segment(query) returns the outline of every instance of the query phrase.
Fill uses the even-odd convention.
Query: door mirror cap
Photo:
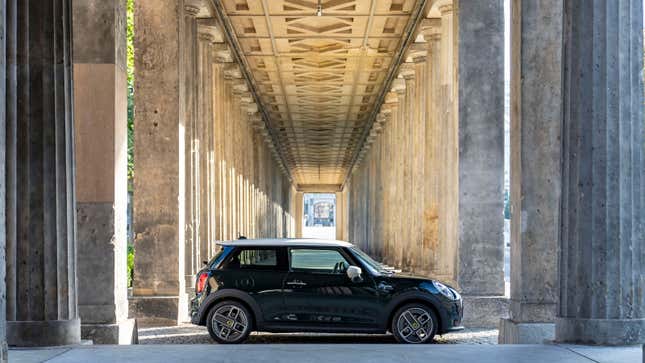
[[[349,266],[346,272],[351,281],[356,282],[361,282],[362,280],[362,269],[356,266]]]

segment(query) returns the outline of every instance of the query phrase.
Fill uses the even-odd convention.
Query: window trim
[[[288,269],[289,273],[302,273],[323,275],[330,276],[346,276],[346,274],[342,273],[322,272],[314,270],[304,269],[299,269],[293,270],[291,262],[291,250],[332,250],[337,252],[349,263],[348,267],[351,266],[359,266],[350,255],[347,254],[344,248],[338,247],[327,247],[305,246],[289,246],[286,250]]]
[[[236,246],[234,251],[231,251],[225,260],[220,265],[222,270],[227,271],[260,271],[265,272],[269,271],[280,272],[288,272],[288,256],[285,255],[286,251],[284,247],[276,246],[256,246],[250,245],[248,246]],[[231,260],[239,255],[243,250],[274,250],[276,253],[276,265],[265,266],[253,265],[253,267],[247,268],[239,268],[233,269],[226,266]]]

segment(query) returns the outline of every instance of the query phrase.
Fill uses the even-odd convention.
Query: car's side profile
[[[401,275],[387,270],[353,245],[347,242],[299,239],[243,240],[222,242],[220,251],[196,276],[196,295],[191,304],[192,323],[206,326],[213,340],[222,343],[239,343],[245,340],[252,331],[281,332],[379,333],[392,332],[397,341],[404,343],[422,343],[432,341],[434,335],[461,329],[462,303],[460,295],[453,289],[433,280]]]

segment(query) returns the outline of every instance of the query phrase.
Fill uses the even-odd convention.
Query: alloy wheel
[[[428,340],[431,336],[434,328],[433,324],[433,320],[429,312],[419,307],[410,307],[402,312],[399,316],[397,322],[397,329],[400,334],[401,339],[408,343],[422,343]]]
[[[245,335],[249,327],[249,321],[245,312],[237,306],[227,304],[219,307],[212,316],[211,324],[214,333],[222,340],[228,342],[234,342]]]

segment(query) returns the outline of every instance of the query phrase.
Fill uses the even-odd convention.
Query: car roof
[[[289,246],[312,247],[352,247],[353,244],[343,241],[320,239],[294,238],[283,238],[281,239],[245,239],[226,241],[217,241],[216,244],[224,246],[254,246],[271,247],[273,246],[278,247]]]

